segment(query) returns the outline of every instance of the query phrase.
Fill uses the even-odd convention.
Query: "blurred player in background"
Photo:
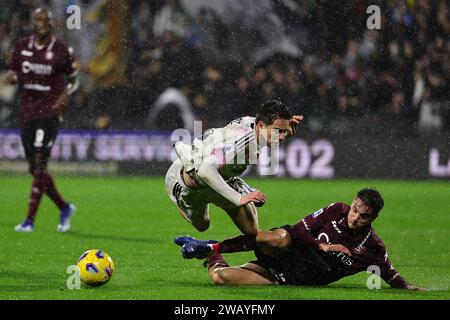
[[[175,148],[178,158],[168,170],[165,180],[166,190],[171,200],[176,204],[181,215],[187,220],[199,231],[206,231],[210,225],[209,208],[209,203],[213,203],[226,211],[240,231],[245,234],[256,235],[259,229],[257,210],[255,204],[259,206],[265,203],[266,197],[263,193],[252,188],[239,177],[247,168],[249,164],[255,164],[258,158],[260,145],[270,147],[274,144],[278,144],[295,134],[298,123],[303,120],[303,116],[292,116],[287,106],[278,100],[272,100],[263,104],[255,117],[245,117],[234,120],[225,127],[207,130],[202,137],[195,139],[191,146],[180,141],[175,144]]]
[[[302,285],[325,285],[365,270],[371,265],[379,268],[381,278],[394,288],[402,288],[414,290],[426,290],[407,283],[394,268],[389,260],[385,246],[372,227],[371,222],[375,220],[385,203],[379,192],[373,189],[362,189],[357,194],[350,206],[343,203],[333,203],[309,215],[293,226],[288,225],[268,231],[259,231],[257,235],[243,235],[220,242],[210,240],[202,241],[189,237],[179,237],[174,241],[181,246],[184,258],[207,258],[209,275],[215,284],[258,285],[279,284]],[[254,250],[257,259],[238,267],[230,267],[220,254]]]
[[[16,226],[15,230],[21,232],[30,232],[34,230],[34,222],[41,199],[44,193],[56,204],[60,211],[60,223],[57,228],[61,233],[70,230],[70,219],[75,210],[75,206],[67,202],[58,191],[52,177],[47,170],[47,164],[51,153],[51,149],[56,139],[60,121],[69,97],[78,87],[76,64],[73,55],[73,49],[52,34],[52,19],[50,10],[39,8],[32,13],[32,20],[33,34],[18,41],[12,56],[10,68],[5,80],[10,84],[18,84],[20,95],[21,117],[21,137],[29,167],[29,171],[33,178],[27,216],[23,223]]]

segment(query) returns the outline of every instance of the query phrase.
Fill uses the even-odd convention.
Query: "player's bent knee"
[[[211,278],[215,285],[216,284],[221,285],[227,284],[231,284],[233,283],[232,279],[233,280],[229,271],[228,268],[219,268],[221,269],[217,269],[211,274]]]
[[[282,249],[286,247],[290,244],[290,237],[287,231],[283,229],[274,229],[276,230],[268,231],[263,231],[259,232],[257,236],[257,240],[260,244],[268,249]]]
[[[282,249],[286,247],[290,244],[290,236],[288,232],[284,229],[276,229],[272,231],[273,241],[273,247],[280,249]]]

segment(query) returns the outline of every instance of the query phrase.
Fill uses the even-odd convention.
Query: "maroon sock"
[[[217,253],[213,255],[209,257],[208,257],[207,261],[208,265],[208,269],[214,266],[216,266],[218,265],[222,267],[229,267],[228,263],[226,262],[221,254],[217,254]]]
[[[256,235],[241,235],[234,238],[228,239],[221,242],[216,245],[212,245],[216,253],[224,253],[241,252],[254,250],[256,247]]]
[[[27,219],[33,222],[35,218],[39,205],[43,195],[45,192],[45,180],[41,172],[36,174],[34,174],[34,179],[32,184],[31,193],[29,199],[29,204],[27,216]]]
[[[45,189],[46,193],[49,197],[57,206],[60,210],[61,210],[67,206],[68,204],[62,197],[60,193],[58,191],[51,175],[46,172],[43,173],[43,174],[45,178],[45,184],[46,188]]]

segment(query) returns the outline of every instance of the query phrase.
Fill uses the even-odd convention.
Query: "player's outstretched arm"
[[[219,166],[216,156],[212,155],[207,157],[200,166],[197,172],[197,176],[206,184],[229,201],[237,206],[241,206],[241,194],[236,191],[228,185],[222,177],[219,172]]]
[[[416,291],[429,291],[425,288],[419,287],[411,284],[406,281],[394,267],[391,262],[389,258],[384,244],[379,246],[378,250],[373,250],[374,253],[368,258],[371,260],[371,264],[379,266],[381,274],[381,278],[387,283],[389,284],[391,288],[398,289],[404,289]]]

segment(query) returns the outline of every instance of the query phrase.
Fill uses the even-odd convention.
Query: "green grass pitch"
[[[111,178],[55,177],[60,190],[78,209],[72,221],[72,230],[66,234],[60,234],[55,230],[58,223],[58,209],[45,197],[37,216],[35,233],[18,234],[12,229],[25,217],[31,178],[22,176],[0,176],[0,299],[181,299],[235,299],[240,300],[287,299],[450,299],[450,260],[449,241],[450,219],[450,186],[449,182],[414,181],[334,180],[326,181],[304,180],[248,179],[249,183],[267,194],[268,202],[259,210],[260,224],[263,229],[295,223],[304,216],[329,203],[339,201],[350,203],[356,191],[367,186],[376,187],[385,198],[385,207],[373,226],[386,244],[390,257],[398,271],[410,282],[432,290],[424,293],[390,289],[383,281],[381,290],[369,290],[366,286],[368,273],[361,273],[325,287],[311,287],[277,286],[263,287],[215,286],[209,279],[199,260],[184,260],[173,240],[176,236],[188,234],[201,238],[222,239],[237,235],[238,231],[226,214],[215,207],[211,206],[211,228],[203,233],[197,232],[183,219],[166,196],[162,178]],[[109,283],[103,287],[68,290],[66,281],[69,276],[66,271],[84,251],[91,248],[99,248],[110,254],[116,263],[115,275]],[[233,265],[244,263],[254,258],[252,253],[225,255],[229,263]]]

